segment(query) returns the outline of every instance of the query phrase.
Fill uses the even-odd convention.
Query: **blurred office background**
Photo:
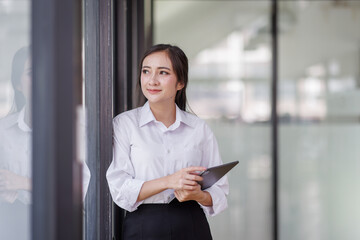
[[[281,240],[354,240],[360,238],[360,104],[360,1],[334,0],[312,1],[308,0],[276,1],[277,31],[278,46],[275,63],[273,53],[274,32],[272,28],[271,16],[274,12],[274,1],[267,0],[249,1],[242,0],[224,1],[172,1],[159,0],[147,1],[106,1],[109,11],[108,37],[101,39],[99,22],[107,13],[100,10],[105,8],[99,0],[83,0],[82,5],[82,78],[78,80],[83,89],[79,93],[82,99],[74,108],[89,110],[86,115],[78,111],[81,121],[75,124],[78,128],[97,119],[102,111],[103,99],[96,95],[101,91],[102,71],[108,72],[109,81],[114,81],[114,95],[106,95],[118,108],[106,113],[110,121],[114,114],[135,106],[134,97],[136,85],[125,77],[138,66],[127,67],[129,57],[122,58],[122,54],[142,54],[137,42],[132,41],[131,49],[119,51],[130,45],[116,45],[127,41],[119,39],[125,26],[114,24],[118,21],[136,25],[136,16],[143,15],[137,21],[151,21],[151,29],[145,35],[148,42],[175,44],[182,48],[189,57],[190,69],[188,92],[189,104],[193,112],[208,122],[216,135],[224,163],[239,160],[240,164],[229,173],[230,188],[229,209],[217,216],[209,219],[214,239]],[[24,47],[31,46],[31,17],[34,1],[24,0],[1,0],[0,8],[0,207],[4,209],[13,206],[4,214],[0,209],[0,236],[8,236],[22,228],[23,235],[15,239],[31,239],[30,201],[25,200],[32,190],[25,187],[24,181],[31,178],[32,128],[25,115],[19,114],[25,105],[18,110],[14,101],[17,90],[24,93],[31,102],[31,94],[26,94],[26,86],[31,86],[31,64],[23,62],[18,74],[22,80],[17,84],[12,83],[15,53]],[[105,151],[97,140],[103,131],[100,118],[98,127],[85,128],[88,141],[79,140],[77,144],[80,160],[86,156],[92,179],[88,189],[85,183],[83,191],[89,191],[84,204],[83,239],[105,239],[102,234],[106,231],[116,235],[122,213],[109,205],[109,200],[98,199],[97,195],[109,199],[102,173],[106,170],[100,152]],[[277,71],[277,122],[272,115],[272,91],[274,65]],[[133,15],[123,17],[121,4],[132,6]],[[278,141],[274,143],[272,130],[276,123],[278,128]],[[92,35],[96,44],[105,44],[107,48],[100,46],[92,51]],[[105,209],[108,217],[103,225],[100,210]],[[274,192],[274,168],[277,169],[277,192]],[[278,151],[277,165],[274,166],[273,152],[275,147]],[[277,197],[277,211],[274,219],[274,193]],[[104,58],[95,58],[106,50],[111,52]],[[109,65],[92,65],[105,60]],[[112,160],[109,151],[106,156],[108,162]],[[5,184],[7,182],[20,182],[24,184]],[[90,99],[98,100],[96,107]],[[92,70],[90,66],[95,66],[101,70]],[[279,233],[274,236],[274,225]]]
[[[360,152],[358,147],[360,140],[360,1],[278,1],[278,8],[278,127],[279,133],[277,146],[279,151],[278,168],[278,203],[279,239],[290,240],[305,239],[309,240],[356,239],[360,237],[359,225],[360,219],[360,191]],[[271,116],[271,78],[272,64],[271,1],[165,1],[157,0],[154,6],[154,43],[164,42],[176,44],[184,48],[190,59],[189,104],[198,116],[207,119],[218,139],[224,162],[239,160],[241,164],[229,173],[230,185],[229,210],[210,220],[215,239],[272,239],[272,193]]]

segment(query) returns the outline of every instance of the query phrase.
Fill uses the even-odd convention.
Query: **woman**
[[[0,239],[19,239],[24,240],[29,239],[30,233],[30,221],[31,188],[31,89],[31,76],[32,70],[29,49],[28,47],[23,47],[17,51],[13,58],[12,67],[11,80],[14,90],[14,103],[10,114],[0,120],[0,210],[1,214],[0,219]]]
[[[217,214],[227,207],[228,182],[226,176],[211,187],[202,192],[197,182],[203,179],[197,174],[209,167],[222,164],[216,140],[210,129],[204,122],[194,115],[186,112],[186,89],[188,81],[188,61],[186,56],[180,48],[170,45],[160,44],[152,47],[146,52],[140,63],[139,81],[143,93],[148,100],[143,107],[122,113],[113,119],[113,160],[107,172],[107,178],[111,194],[115,203],[127,211],[124,224],[123,235],[124,239],[205,239],[212,239],[210,230],[205,214],[212,216]]]

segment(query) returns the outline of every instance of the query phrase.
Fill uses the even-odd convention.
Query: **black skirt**
[[[170,204],[143,204],[138,207],[138,209],[133,212],[127,212],[124,223],[123,230],[123,239],[126,240],[211,240],[212,238],[208,222],[202,209],[196,201],[188,201],[180,203],[175,198]]]

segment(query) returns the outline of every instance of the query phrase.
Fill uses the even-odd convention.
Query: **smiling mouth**
[[[162,90],[152,89],[147,89],[147,91],[151,94],[155,94],[160,92]]]

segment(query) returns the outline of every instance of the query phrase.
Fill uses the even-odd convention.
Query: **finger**
[[[197,166],[194,166],[185,168],[183,169],[187,172],[204,171],[207,169],[205,167]]]
[[[198,185],[198,182],[193,180],[185,180],[183,181],[184,185],[194,186]]]
[[[183,189],[187,191],[192,191],[197,190],[198,186],[197,188],[197,185],[186,185],[186,187],[185,185]]]
[[[188,185],[182,189],[184,189],[184,191],[191,191],[189,192],[197,191],[201,191],[201,187],[198,183],[195,185]]]
[[[203,177],[199,176],[200,175],[190,173],[190,175],[189,173],[186,177],[186,179],[196,181],[202,181],[203,179]]]

